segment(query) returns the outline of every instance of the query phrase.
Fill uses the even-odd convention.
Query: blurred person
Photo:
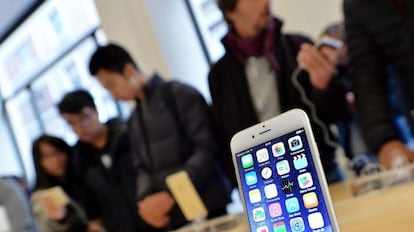
[[[338,51],[336,67],[337,65],[337,75],[341,80],[345,88],[348,108],[347,114],[345,114],[342,120],[337,123],[339,131],[339,138],[341,143],[344,148],[347,157],[352,160],[352,165],[357,174],[359,175],[363,168],[369,163],[379,163],[377,155],[373,154],[367,147],[363,139],[361,129],[359,124],[357,110],[355,106],[355,95],[352,89],[352,85],[351,76],[349,72],[349,59],[346,43]],[[402,95],[400,90],[395,82],[395,77],[392,72],[388,71],[388,79],[387,84],[389,89],[388,98],[390,102],[392,114],[399,133],[404,142],[408,142],[413,137],[406,128],[408,123],[403,120],[404,115],[403,111],[405,106],[401,102]],[[327,36],[343,42],[345,43],[345,27],[344,22],[338,22],[330,24],[322,33],[321,36]]]
[[[36,183],[32,197],[33,210],[38,224],[42,231],[46,232],[73,231],[87,231],[88,220],[84,211],[80,204],[82,200],[82,191],[73,172],[73,168],[70,163],[70,159],[72,154],[72,149],[66,142],[59,138],[47,135],[43,135],[33,142],[33,157],[36,173]],[[52,199],[48,199],[36,197],[39,191],[51,188],[56,186],[60,186],[69,197],[70,201],[68,205],[64,206],[55,205]]]
[[[281,31],[283,22],[276,18],[272,17],[269,8],[269,0],[219,0],[218,4],[229,26],[229,31],[222,40],[226,53],[210,70],[208,78],[213,105],[213,113],[220,129],[222,138],[228,145],[231,138],[235,133],[256,123],[264,121],[290,109],[297,108],[305,110],[310,116],[316,139],[321,155],[321,160],[329,183],[340,181],[344,178],[335,159],[335,146],[324,137],[328,136],[332,140],[332,136],[327,128],[328,124],[335,123],[345,110],[345,95],[339,79],[333,78],[335,73],[336,52],[324,47],[319,49],[313,46],[311,40],[304,36],[296,34],[285,34]],[[308,104],[304,103],[304,96],[311,100],[316,109],[317,116],[323,123],[316,124]],[[227,155],[228,166],[235,177],[231,161],[231,156]],[[304,71],[298,73],[298,66]],[[303,90],[301,94],[299,89]]]
[[[105,46],[98,48],[91,58],[89,68],[91,74],[96,76],[103,86],[110,91],[113,97],[120,100],[136,100],[136,106],[130,118],[129,125],[129,131],[133,152],[136,157],[137,181],[137,206],[140,217],[149,227],[141,230],[146,231],[162,231],[179,227],[186,222],[173,197],[169,192],[165,182],[167,176],[182,170],[186,171],[197,190],[208,211],[209,218],[221,215],[226,213],[226,205],[229,201],[229,194],[222,183],[223,177],[219,173],[216,157],[218,150],[217,142],[212,129],[212,122],[208,116],[208,106],[200,93],[191,87],[176,81],[166,82],[156,74],[150,77],[140,72],[136,64],[128,52],[123,48],[113,43]]]
[[[337,55],[334,63],[336,67],[337,75],[336,73],[337,78],[340,78],[341,82],[344,87],[345,91],[346,105],[346,113],[340,118],[336,124],[338,128],[338,133],[339,141],[344,149],[346,157],[352,160],[354,156],[353,152],[353,148],[351,142],[351,123],[353,123],[353,116],[355,110],[354,105],[355,98],[352,89],[351,81],[349,76],[347,47],[345,44],[345,39],[344,22],[337,22],[329,25],[324,29],[319,38],[327,37],[332,38],[344,44],[338,49],[328,47],[325,49],[331,49],[337,53]]]
[[[77,135],[79,140],[74,147],[74,151],[73,164],[75,167],[76,174],[80,177],[83,189],[85,191],[87,202],[86,208],[89,218],[96,220],[100,220],[106,231],[111,232],[124,231],[122,232],[137,231],[138,223],[137,214],[135,208],[135,178],[135,173],[132,168],[132,164],[129,141],[125,124],[121,120],[114,118],[102,124],[99,120],[99,116],[93,98],[90,93],[84,90],[77,90],[66,94],[58,105],[59,111],[63,117]]]
[[[31,210],[30,204],[26,192],[15,177],[3,176],[5,177],[0,177],[0,206],[4,207],[9,221],[9,225],[12,232],[34,232],[38,231],[36,227],[34,219]]]
[[[395,81],[403,102],[403,110],[412,130],[414,111],[414,80],[412,76],[414,72],[414,17],[414,2],[409,0],[385,0],[369,1],[345,0],[344,5],[346,36],[350,60],[352,83],[355,94],[357,108],[359,113],[363,135],[370,150],[377,154],[382,165],[387,169],[414,161],[414,152],[405,145],[395,124],[389,97],[390,88],[389,81],[391,71],[395,77]]]

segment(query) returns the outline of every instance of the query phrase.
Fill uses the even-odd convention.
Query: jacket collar
[[[154,73],[147,83],[144,86],[144,91],[145,97],[149,99],[153,94],[157,88],[159,86],[163,84],[164,82],[164,80],[156,73]]]

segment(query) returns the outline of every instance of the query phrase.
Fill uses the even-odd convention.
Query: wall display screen
[[[104,122],[111,118],[118,116],[116,103],[110,95],[100,84],[95,78],[90,76],[87,69],[87,65],[91,55],[97,47],[95,41],[91,38],[84,41],[67,55],[47,72],[33,82],[32,89],[34,97],[34,101],[40,115],[46,133],[64,138],[68,143],[73,144],[77,141],[77,137],[61,116],[57,108],[57,105],[66,93],[78,89],[84,89],[90,91],[95,101],[100,116],[100,120]]]
[[[33,79],[37,74],[58,57],[67,51],[73,45],[99,26],[99,17],[94,4],[92,0],[53,0],[47,1],[18,28],[0,47],[0,87],[2,96],[5,98],[12,96],[17,90],[25,85]]]
[[[195,18],[196,23],[201,33],[202,39],[206,46],[208,51],[209,58],[211,63],[215,63],[220,57],[224,55],[224,48],[220,41],[228,31],[227,25],[222,14],[217,5],[216,0],[188,0]]]
[[[31,93],[27,90],[23,90],[14,97],[6,102],[6,109],[17,144],[21,157],[26,174],[27,174],[29,186],[31,186],[34,184],[35,176],[35,172],[33,164],[32,153],[32,143],[36,138],[42,134],[42,129],[39,120],[37,119],[36,112],[31,100]]]
[[[35,173],[32,155],[32,142],[42,134],[48,134],[60,137],[72,145],[77,141],[77,137],[61,116],[56,106],[67,92],[77,89],[87,89],[94,98],[102,122],[119,115],[117,104],[111,96],[100,84],[95,78],[91,77],[88,71],[88,63],[91,55],[98,47],[93,35],[100,23],[94,0],[51,0],[45,2],[11,35],[0,46],[0,96],[4,100],[5,112],[9,119],[12,132],[14,136],[6,135],[14,138],[18,151],[13,154],[18,153],[23,167],[28,180],[29,187],[33,187],[35,180]]]
[[[32,90],[34,102],[37,109],[44,128],[44,133],[55,136],[65,139],[68,143],[73,144],[76,140],[76,136],[68,126],[61,116],[56,106],[56,105],[64,92],[65,88],[60,84],[59,79],[54,70],[53,70],[45,75],[37,79],[32,85]]]

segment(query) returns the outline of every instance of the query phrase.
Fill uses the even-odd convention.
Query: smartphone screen
[[[321,231],[328,232],[333,231],[333,227],[323,195],[321,186],[317,176],[316,170],[304,127],[296,130],[236,154],[236,157],[242,188],[251,232],[280,232],[291,231],[296,232]]]

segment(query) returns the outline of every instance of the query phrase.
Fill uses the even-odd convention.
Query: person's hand
[[[62,220],[66,215],[66,206],[61,206],[54,204],[54,202],[49,198],[44,198],[41,203],[42,204],[46,214],[47,218],[51,219],[52,220]]]
[[[335,49],[331,48],[325,46],[319,49],[310,44],[306,43],[301,45],[301,48],[298,54],[297,59],[298,64],[305,70],[309,73],[311,83],[313,87],[319,90],[325,90],[329,85],[336,71],[337,53]]]
[[[156,228],[161,228],[166,226],[170,222],[170,218],[167,213],[171,210],[175,203],[175,201],[169,193],[165,192],[159,192],[154,194],[153,194],[146,197],[141,201],[137,204],[139,214],[144,221],[150,225]]]
[[[408,162],[410,162],[414,161],[414,151],[411,150],[406,147],[406,145],[399,141],[395,140],[386,143],[382,146],[379,152],[379,160],[385,169],[390,169],[408,164]]]
[[[87,232],[100,232],[104,231],[103,225],[102,224],[100,220],[99,219],[95,219],[95,220],[90,221],[88,224]]]

